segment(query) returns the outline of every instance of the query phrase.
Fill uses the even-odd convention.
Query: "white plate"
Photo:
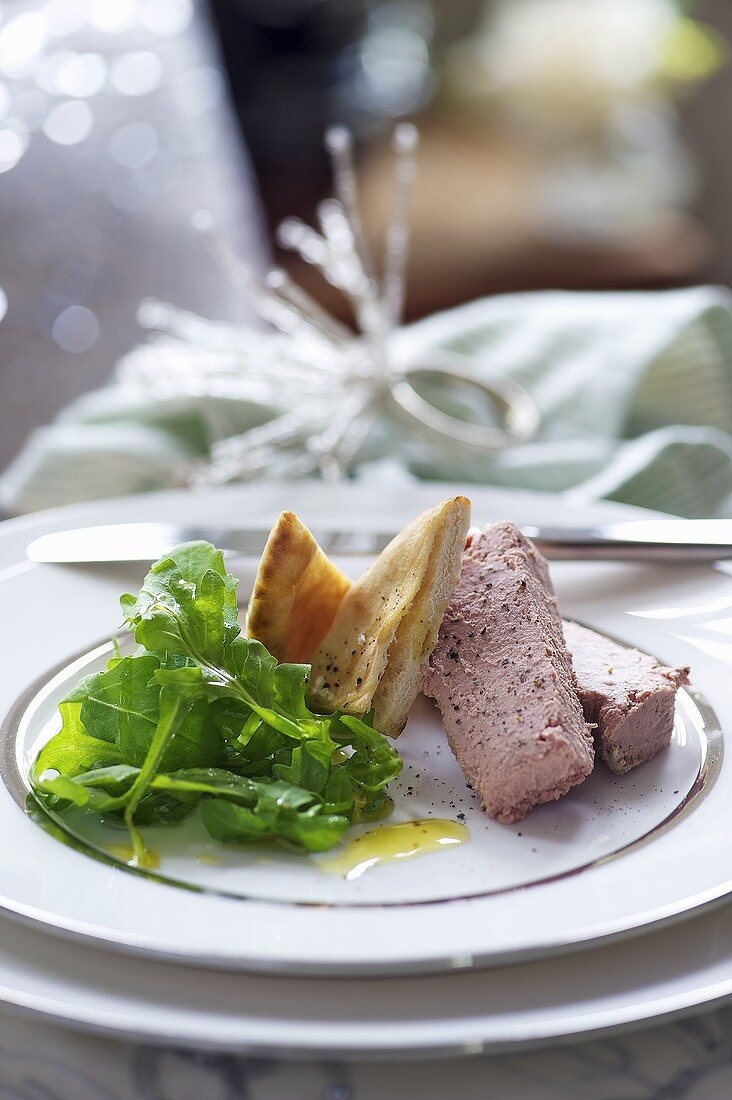
[[[288,978],[192,969],[101,951],[84,944],[66,943],[0,917],[0,1001],[15,1009],[59,1024],[142,1041],[261,1054],[280,1058],[429,1058],[513,1049],[597,1034],[682,1013],[732,997],[732,909],[727,906],[650,934],[588,951],[503,968],[401,978]]]
[[[222,867],[194,861],[180,850],[182,839],[205,843],[195,832],[160,831],[161,876],[201,888],[199,893],[181,890],[60,845],[23,814],[7,789],[0,791],[0,829],[15,842],[0,854],[0,906],[52,929],[159,956],[218,966],[314,973],[397,972],[467,966],[533,956],[644,928],[728,894],[727,840],[718,826],[731,792],[732,776],[720,764],[713,713],[686,692],[681,698],[674,746],[652,763],[620,780],[600,768],[592,779],[558,803],[539,809],[525,823],[508,828],[488,821],[471,800],[446,747],[434,711],[421,702],[399,746],[409,765],[397,799],[397,816],[453,816],[462,805],[472,834],[468,845],[374,871],[351,883],[326,874],[311,860],[279,855],[271,863],[247,852],[224,853]],[[27,538],[57,527],[154,517],[176,521],[262,522],[294,502],[307,520],[359,526],[398,524],[448,491],[447,487],[425,486],[405,491],[296,485],[228,489],[205,497],[182,493],[87,505],[13,522],[0,535],[0,575],[4,614],[0,629],[4,668],[0,700],[3,714],[20,695],[26,696],[6,724],[6,745],[23,777],[34,745],[48,727],[72,670],[49,682],[51,668],[96,645],[117,623],[117,595],[139,581],[139,570],[30,566],[22,560]],[[724,721],[732,716],[732,695],[723,662],[728,653],[732,586],[727,576],[712,570],[564,565],[553,570],[564,612],[656,654],[670,663],[692,663],[694,682]],[[557,521],[557,499],[477,489],[473,494],[477,522],[503,516],[534,522]],[[582,512],[586,520],[627,511],[608,506]],[[85,666],[104,657],[99,653],[80,661]]]

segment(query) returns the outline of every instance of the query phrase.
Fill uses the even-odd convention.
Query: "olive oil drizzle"
[[[469,831],[465,825],[449,819],[428,818],[378,827],[362,834],[349,843],[344,851],[318,861],[318,865],[326,871],[351,881],[360,877],[368,870],[383,863],[397,861],[447,849],[463,843],[469,838]]]
[[[157,853],[148,849],[144,860],[138,860],[131,845],[114,843],[107,846],[106,850],[114,857],[134,867],[137,866],[149,869],[158,869],[160,865],[160,859]]]

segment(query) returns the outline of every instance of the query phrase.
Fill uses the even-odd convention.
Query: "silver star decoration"
[[[261,476],[291,477],[317,473],[332,481],[348,475],[356,466],[365,441],[375,424],[387,411],[433,442],[489,452],[535,433],[538,414],[527,395],[514,386],[477,382],[457,356],[444,355],[432,364],[419,364],[420,372],[449,378],[482,391],[501,412],[502,428],[485,427],[458,420],[425,401],[412,386],[409,368],[398,364],[390,353],[391,337],[402,321],[409,236],[408,226],[418,138],[414,125],[403,123],[393,129],[394,193],[392,217],[386,233],[381,277],[377,279],[366,243],[360,213],[351,133],[342,126],[329,129],[325,141],[333,166],[335,196],[320,203],[317,212],[319,231],[297,218],[287,218],[278,229],[278,242],[314,267],[350,302],[356,331],[335,318],[279,268],[272,268],[263,279],[241,262],[212,226],[208,214],[197,215],[195,223],[228,275],[272,329],[264,331],[248,326],[214,323],[154,300],[141,304],[139,322],[162,335],[129,355],[119,369],[122,379],[157,392],[242,396],[272,409],[271,418],[243,432],[213,442],[208,457],[194,464],[187,474],[188,484],[204,486]]]

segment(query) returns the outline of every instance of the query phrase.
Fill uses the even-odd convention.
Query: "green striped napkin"
[[[530,392],[543,415],[536,440],[487,457],[433,445],[386,420],[367,442],[356,476],[371,479],[442,479],[564,493],[575,502],[606,498],[690,516],[732,513],[732,294],[721,288],[701,287],[663,292],[603,293],[540,292],[487,298],[404,328],[395,339],[398,353],[418,362],[422,353],[442,346],[465,354],[479,379],[512,378]],[[276,410],[256,390],[236,396],[153,395],[117,381],[69,406],[54,424],[36,432],[0,481],[0,504],[12,512],[29,511],[66,502],[140,492],[179,484],[185,465],[219,439],[266,421]],[[438,404],[444,395],[430,394]]]

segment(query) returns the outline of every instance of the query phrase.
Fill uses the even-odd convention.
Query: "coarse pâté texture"
[[[579,697],[587,721],[595,725],[595,737],[597,752],[612,771],[622,774],[647,761],[670,744],[674,730],[675,702],[678,688],[689,681],[689,667],[663,667],[655,658],[636,649],[622,645],[574,622],[564,622],[564,635],[572,655]]]
[[[459,583],[450,602],[424,680],[424,691],[439,704],[448,740],[469,784],[474,788],[489,815],[507,824],[523,819],[535,805],[559,798],[591,773],[594,757],[592,737],[578,698],[571,661],[554,592],[544,560],[514,524],[506,521],[487,526],[465,551]]]

